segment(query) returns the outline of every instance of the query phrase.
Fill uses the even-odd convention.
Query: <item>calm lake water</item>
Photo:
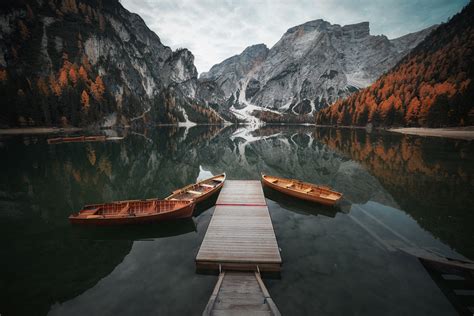
[[[344,194],[345,200],[338,209],[325,208],[292,200],[274,192],[265,191],[283,262],[281,278],[264,278],[266,284],[282,315],[457,315],[456,311],[421,263],[416,258],[398,250],[397,247],[423,247],[451,257],[474,259],[474,142],[400,135],[383,132],[367,133],[361,130],[316,129],[312,127],[267,127],[256,130],[232,127],[195,127],[191,128],[160,128],[140,134],[128,132],[124,139],[99,143],[76,143],[48,145],[44,136],[6,137],[0,138],[0,235],[1,239],[0,284],[0,315],[201,315],[217,279],[215,275],[196,274],[194,261],[214,208],[199,207],[192,219],[142,226],[100,228],[71,226],[66,218],[85,204],[116,200],[163,197],[173,190],[211,175],[226,172],[229,179],[258,179],[260,172],[329,185]]]

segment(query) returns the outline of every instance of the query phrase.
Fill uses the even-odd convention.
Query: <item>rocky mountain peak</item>
[[[217,84],[222,90],[227,99],[234,95],[233,98],[238,100],[238,97],[234,94],[241,89],[240,84],[240,79],[249,75],[257,70],[267,57],[269,50],[265,44],[258,44],[247,47],[241,54],[233,56],[225,60],[221,63],[212,67],[209,72],[200,74],[200,81],[214,80],[217,78]]]
[[[192,79],[197,79],[198,73],[196,68],[194,64],[194,56],[189,50],[185,49],[179,49],[171,54],[171,55],[165,62],[166,68],[169,72],[169,75],[165,77],[167,77],[167,82],[172,83],[182,83]]]
[[[185,48],[173,52],[170,47],[163,44],[158,36],[148,28],[141,17],[128,11],[117,1],[60,0],[52,1],[22,1],[6,0],[0,13],[0,92],[8,105],[0,115],[0,123],[5,126],[26,125],[54,126],[115,125],[139,125],[143,123],[180,123],[219,121],[219,117],[201,100],[196,98],[199,83],[192,53]]]
[[[309,21],[299,25],[290,28],[286,31],[285,35],[299,32],[311,32],[315,30],[319,30],[321,31],[325,30],[332,25],[328,22],[322,19],[317,19],[315,20]]]
[[[266,54],[267,53],[269,49],[268,48],[265,44],[261,43],[263,44],[258,44],[247,47],[241,54],[242,55],[247,55],[251,57],[257,57],[262,54]]]
[[[342,27],[343,33],[345,36],[349,36],[354,39],[359,39],[370,36],[370,31],[369,22],[362,22],[360,23],[346,25]]]
[[[474,86],[472,80],[474,76],[474,54],[473,48],[474,30],[472,23],[474,16],[474,2],[470,1],[461,12],[455,15],[447,22],[416,33],[412,33],[390,41],[388,53],[394,56],[406,55],[396,65],[387,71],[367,88],[335,102],[331,107],[319,112],[316,118],[318,124],[334,124],[358,126],[393,126],[428,127],[433,128],[453,126],[469,126],[474,124],[473,105]],[[409,54],[404,53],[408,50]]]
[[[209,72],[201,75],[201,79],[215,82],[223,91],[226,99],[220,102],[227,108],[249,118],[259,108],[263,111],[273,111],[272,117],[280,115],[308,115],[308,117],[337,100],[367,86],[392,67],[430,32],[431,28],[407,35],[398,39],[390,40],[385,36],[371,36],[369,22],[364,22],[342,26],[318,19],[288,29],[278,42],[268,52],[264,48],[257,58],[250,54],[256,47],[251,46],[238,55],[232,57],[212,67]]]

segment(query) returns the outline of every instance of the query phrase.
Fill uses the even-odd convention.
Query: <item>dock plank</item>
[[[262,184],[258,181],[227,180],[219,195],[216,205],[232,204],[241,205],[252,204],[256,204],[266,206],[266,203],[261,185]]]
[[[269,295],[267,290],[260,277],[259,272],[230,272],[226,271],[220,273],[219,279],[204,311],[203,315],[280,315],[278,309]]]
[[[217,269],[221,271],[217,283],[205,309],[203,315],[281,315],[269,294],[260,276],[260,271],[280,271],[282,261],[270,216],[261,185],[259,181],[235,181],[227,180],[223,187],[217,200],[215,210],[196,258],[196,265],[198,269]]]
[[[259,181],[248,181],[226,180],[217,200],[215,210],[204,238],[196,258],[197,269],[219,269],[219,266],[230,266],[238,270],[257,270],[266,271],[279,271],[282,262],[272,223],[261,185]]]

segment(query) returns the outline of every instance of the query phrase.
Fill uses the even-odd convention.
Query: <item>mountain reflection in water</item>
[[[470,142],[376,132],[369,134],[361,130],[282,126],[268,126],[257,129],[241,127],[198,126],[190,128],[165,127],[141,132],[128,132],[123,140],[98,143],[83,143],[48,145],[42,136],[9,137],[0,139],[1,172],[0,189],[0,235],[4,241],[0,288],[2,299],[0,313],[11,314],[145,314],[201,314],[216,280],[212,277],[194,274],[194,259],[212,214],[212,203],[199,207],[191,220],[135,227],[117,228],[71,227],[67,220],[69,214],[78,210],[85,204],[117,200],[162,197],[204,175],[226,172],[228,179],[259,179],[261,172],[327,185],[342,193],[347,203],[341,209],[326,209],[312,204],[297,202],[278,193],[265,191],[284,262],[281,280],[268,281],[270,290],[282,312],[310,313],[315,311],[339,314],[357,310],[371,314],[384,313],[404,300],[411,300],[410,295],[397,288],[403,283],[398,276],[416,272],[411,278],[420,285],[420,295],[432,303],[409,305],[420,313],[450,313],[449,304],[437,299],[437,289],[425,279],[420,268],[400,254],[388,254],[373,246],[371,236],[354,223],[354,219],[382,238],[395,239],[371,218],[376,219],[407,238],[412,243],[436,248],[442,253],[474,258],[474,212],[474,200],[472,195],[474,168],[474,148]],[[346,286],[347,277],[364,289],[366,296],[354,294],[349,303],[341,305],[337,292]],[[366,294],[387,288],[395,292],[393,301]],[[364,275],[380,281],[355,281],[364,265],[359,261],[374,267]],[[324,295],[310,281],[327,287]],[[390,276],[383,276],[389,264],[393,268]],[[375,310],[364,310],[369,299]],[[179,304],[169,304],[178,296],[183,298]],[[319,299],[311,299],[317,292]]]
[[[390,194],[396,202],[399,208],[414,218],[418,224],[466,256],[474,259],[474,242],[472,233],[474,228],[474,199],[472,195],[474,184],[474,144],[468,141],[437,138],[425,138],[407,135],[401,135],[388,133],[378,134],[369,134],[361,130],[323,130],[316,130],[316,137],[330,147],[362,165],[379,180],[381,184]]]

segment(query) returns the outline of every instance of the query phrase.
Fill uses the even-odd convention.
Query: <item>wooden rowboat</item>
[[[224,184],[226,177],[225,173],[206,179],[194,184],[189,185],[180,189],[176,190],[169,196],[164,199],[166,200],[192,200],[196,203],[199,203],[207,199],[220,190]]]
[[[109,203],[87,205],[77,213],[69,216],[69,221],[73,224],[108,225],[123,224],[130,224],[143,223],[191,217],[195,206],[194,202],[190,200],[170,201],[154,199],[148,200],[138,200],[120,201]]]
[[[47,139],[48,144],[55,144],[73,142],[90,142],[103,141],[107,140],[107,137],[102,135],[97,135],[99,136],[87,136],[67,137],[63,137],[51,138]]]
[[[263,185],[288,195],[301,199],[326,205],[332,206],[342,198],[342,193],[336,192],[327,187],[304,182],[298,180],[282,178],[280,177],[266,175],[262,174],[262,183]]]

